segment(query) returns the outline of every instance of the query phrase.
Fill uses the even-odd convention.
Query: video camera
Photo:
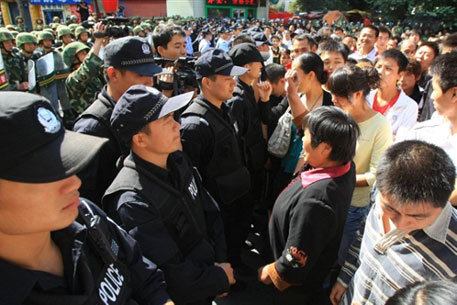
[[[100,20],[103,24],[108,26],[105,35],[104,33],[104,37],[108,37],[119,38],[124,37],[129,35],[129,30],[127,25],[125,25],[129,22],[129,18],[119,17],[108,17]],[[89,29],[93,28],[94,24],[96,23],[92,22],[86,20],[80,24],[85,28]]]
[[[192,57],[181,57],[175,60],[158,57],[154,58],[154,60],[157,64],[163,67],[167,64],[173,64],[177,69],[176,75],[177,85],[178,88],[185,88],[189,87],[198,88],[198,84],[196,78],[195,66],[196,58]]]

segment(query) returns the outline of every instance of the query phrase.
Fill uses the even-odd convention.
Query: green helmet
[[[150,31],[151,29],[151,25],[145,22],[142,22],[140,25],[141,28],[142,26],[143,30],[149,29]]]
[[[70,21],[78,21],[78,17],[76,15],[72,15],[69,17]]]
[[[62,55],[63,57],[64,63],[69,67],[71,67],[77,53],[78,53],[85,50],[89,51],[90,49],[88,46],[80,42],[72,42],[65,47]]]
[[[54,37],[55,33],[51,28],[50,28],[45,28],[43,31],[51,33]]]
[[[16,38],[16,44],[18,48],[21,48],[24,44],[29,43],[37,44],[37,39],[33,34],[24,32],[23,33],[19,33]]]
[[[139,34],[140,32],[144,31],[143,27],[139,26],[136,26],[133,30],[133,32],[135,36]]]
[[[78,40],[80,34],[83,33],[89,33],[89,32],[86,28],[82,26],[78,26],[75,30],[75,35]]]
[[[0,42],[11,40],[14,41],[14,37],[12,33],[11,33],[7,30],[0,30]]]
[[[6,28],[10,31],[14,30],[15,32],[16,28],[15,26],[10,24],[11,25],[7,25]]]
[[[67,35],[72,35],[73,37],[73,34],[69,27],[63,26],[59,26],[57,33],[58,31],[58,39],[61,39],[62,36]]]
[[[54,35],[47,31],[42,31],[40,32],[39,32],[37,36],[38,42],[40,42],[45,39],[48,39],[53,41],[54,39]]]
[[[78,26],[78,24],[72,23],[73,24],[69,24],[68,27],[72,32],[74,32]]]
[[[52,22],[55,23],[59,23],[60,22],[60,18],[58,16],[54,16],[52,19]]]

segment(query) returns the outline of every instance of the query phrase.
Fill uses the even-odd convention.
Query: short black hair
[[[445,38],[442,42],[440,46],[441,49],[445,47],[454,49],[453,50],[453,51],[457,50],[457,33],[453,33]]]
[[[457,304],[457,285],[455,282],[447,280],[434,280],[436,281],[420,282],[416,282],[398,290],[393,296],[388,299],[385,305],[404,305],[431,304],[429,305],[438,304]]]
[[[301,41],[306,40],[312,49],[315,46],[317,46],[317,44],[314,38],[309,34],[303,33],[305,34],[301,34],[294,37],[293,40],[296,40]]]
[[[344,61],[346,62],[348,57],[349,51],[348,47],[342,43],[336,41],[332,39],[328,39],[319,44],[318,51],[317,49],[317,54],[320,55],[324,52],[335,52],[340,53],[343,57]]]
[[[418,204],[429,203],[434,207],[444,207],[446,204],[454,188],[456,174],[453,162],[443,149],[432,144],[416,140],[409,140],[395,144],[387,149],[378,162],[376,177],[376,184],[378,189],[381,194],[391,196],[394,201],[401,206],[404,204]]]
[[[368,28],[373,30],[374,32],[375,30],[375,37],[377,38],[379,35],[379,31],[378,27],[375,26],[371,24],[367,24],[369,25],[364,25],[361,30],[361,32],[364,28]]]
[[[369,68],[363,69],[355,65],[351,64],[347,64],[333,72],[328,82],[328,87],[331,93],[337,96],[344,97],[349,99],[351,95],[358,91],[362,90],[365,97],[370,91],[378,86],[380,78],[377,70],[373,68]]]
[[[378,29],[381,34],[381,32],[383,33],[387,33],[390,39],[391,37],[392,39],[392,36],[391,32],[388,28],[384,26],[380,26]]]
[[[232,47],[233,47],[237,45],[243,43],[250,43],[255,44],[255,41],[250,35],[246,34],[241,34],[235,38],[234,39],[232,42]]]
[[[186,37],[185,31],[179,26],[172,24],[162,26],[158,26],[155,30],[152,37],[154,46],[156,50],[160,46],[166,49],[169,42],[172,40],[173,36],[178,35],[185,37]]]
[[[422,73],[421,69],[421,65],[420,64],[417,60],[413,59],[410,59],[406,69],[405,70],[406,72],[410,72],[410,73],[414,74],[415,77],[418,78],[420,77]]]
[[[437,76],[438,82],[444,94],[450,89],[457,86],[457,52],[452,52],[450,53],[441,55],[434,59],[431,65],[431,70],[432,74]]]
[[[276,83],[282,78],[284,78],[287,71],[285,67],[279,64],[275,63],[272,63],[265,66],[265,75],[267,80],[272,83]]]
[[[430,41],[424,41],[419,44],[421,45],[418,45],[416,50],[417,50],[424,46],[431,48],[433,51],[436,58],[440,53],[439,49],[439,45],[437,43]]]
[[[328,75],[326,71],[324,69],[324,65],[322,59],[316,54],[312,52],[308,52],[301,55],[297,58],[294,60],[299,62],[299,68],[305,72],[306,73],[308,73],[312,71],[315,73],[317,79],[321,84],[325,84],[326,83],[328,79]]]
[[[375,61],[375,65],[380,58],[392,59],[395,60],[398,66],[398,73],[405,71],[409,62],[407,57],[404,53],[399,50],[395,49],[390,49],[383,52],[377,57]]]
[[[329,159],[343,164],[353,159],[355,153],[357,141],[360,131],[358,126],[353,117],[336,107],[328,106],[322,106],[313,110],[306,115],[303,122],[303,130],[308,129],[311,136],[311,146],[316,147],[321,143],[326,143],[332,147],[332,150]]]

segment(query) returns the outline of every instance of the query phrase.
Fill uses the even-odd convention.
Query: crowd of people
[[[457,304],[454,279],[457,274],[457,203],[456,175],[457,151],[457,34],[441,33],[424,35],[417,29],[360,24],[331,25],[293,20],[286,23],[279,20],[140,20],[136,18],[109,18],[102,20],[86,15],[83,24],[73,17],[65,26],[58,18],[30,33],[20,24],[0,29],[0,140],[0,236],[1,304],[211,304],[216,300],[245,290],[251,277],[272,288],[273,304],[346,305]],[[247,263],[244,254],[254,248],[264,263],[258,268]],[[254,244],[251,235],[260,236],[261,244]]]

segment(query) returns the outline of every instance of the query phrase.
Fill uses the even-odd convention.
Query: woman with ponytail
[[[314,53],[305,53],[293,60],[292,69],[287,72],[286,77],[288,81],[287,93],[292,114],[294,118],[294,122],[297,127],[301,127],[305,115],[312,110],[320,106],[332,106],[331,95],[322,89],[322,85],[326,83],[328,79],[327,73],[324,69],[324,64],[320,57]]]
[[[356,166],[356,185],[347,217],[339,253],[338,260],[339,265],[343,265],[348,250],[361,223],[369,212],[370,195],[375,179],[375,175],[378,161],[382,154],[392,144],[392,133],[390,124],[387,118],[382,115],[371,108],[366,99],[371,89],[376,88],[380,79],[376,69],[363,70],[355,65],[346,65],[334,72],[330,77],[328,84],[334,104],[341,109],[352,116],[358,125],[361,133],[358,139],[354,162]]]

